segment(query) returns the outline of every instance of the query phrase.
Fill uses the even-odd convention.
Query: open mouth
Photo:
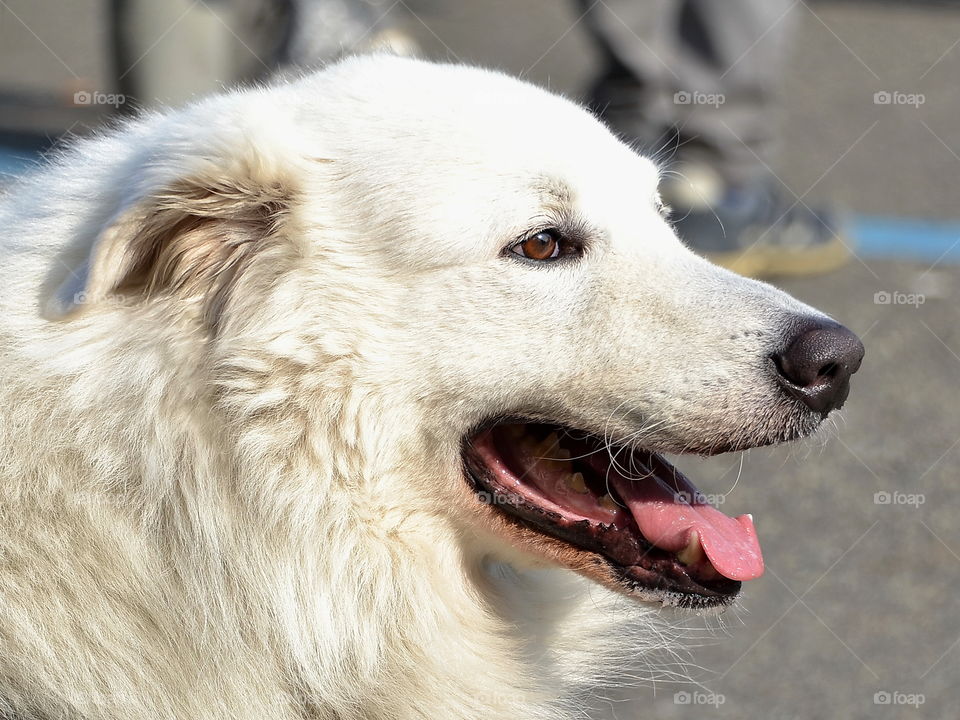
[[[482,430],[468,439],[463,452],[467,475],[480,500],[494,506],[517,523],[562,542],[604,563],[617,586],[638,598],[686,608],[728,605],[739,593],[741,582],[761,576],[764,564],[751,516],[731,518],[707,503],[703,495],[682,473],[656,453],[624,446],[610,445],[600,437],[561,426],[536,423],[505,422]]]

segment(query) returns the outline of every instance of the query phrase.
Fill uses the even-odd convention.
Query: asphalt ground
[[[753,512],[764,549],[768,573],[745,587],[742,611],[728,613],[722,623],[702,621],[708,641],[694,652],[700,685],[661,683],[639,690],[634,708],[619,708],[619,717],[703,718],[956,718],[960,694],[960,541],[955,490],[960,459],[960,312],[960,268],[952,263],[960,237],[949,224],[934,241],[908,222],[886,251],[898,259],[884,260],[873,245],[832,275],[780,283],[786,290],[834,315],[862,336],[868,351],[845,410],[822,434],[795,446],[679,463],[706,493],[717,495],[726,513]],[[943,221],[960,218],[956,180],[960,173],[960,83],[960,9],[953,4],[820,2],[798,6],[799,26],[783,88],[782,151],[773,168],[786,191],[808,203],[836,202],[884,227],[886,215]],[[494,65],[574,96],[596,71],[597,56],[573,8],[560,0],[387,0],[385,17],[409,28],[430,56]],[[83,86],[109,90],[109,64],[104,60],[105,24],[101,3],[80,0],[54,13],[29,0],[0,2],[0,89],[61,94]],[[922,104],[877,105],[876,92],[923,94]]]

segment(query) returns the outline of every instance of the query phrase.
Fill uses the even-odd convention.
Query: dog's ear
[[[68,317],[83,307],[114,301],[133,303],[161,296],[198,304],[203,318],[213,326],[236,284],[257,262],[272,262],[275,270],[280,268],[279,259],[295,254],[287,226],[294,193],[284,182],[241,181],[213,178],[179,181],[161,191],[150,194],[118,213],[98,234],[87,257],[56,290],[48,306],[48,315],[58,318]]]

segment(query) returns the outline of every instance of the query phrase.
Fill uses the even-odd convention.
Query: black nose
[[[788,344],[784,352],[776,354],[773,358],[779,372],[781,383],[789,393],[803,402],[811,409],[824,415],[842,406],[849,393],[849,378],[859,369],[864,353],[864,348],[858,337],[848,329],[840,325],[823,321],[812,325],[808,324]]]

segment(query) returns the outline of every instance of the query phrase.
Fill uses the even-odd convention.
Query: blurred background
[[[143,108],[175,106],[200,93],[375,48],[497,67],[591,104],[615,126],[634,103],[645,116],[659,99],[626,71],[653,64],[673,98],[658,110],[679,119],[659,134],[638,130],[628,139],[674,168],[681,234],[697,248],[688,218],[734,215],[727,190],[748,186],[723,158],[712,163],[708,138],[763,170],[768,226],[805,212],[793,226],[841,238],[842,257],[816,268],[788,262],[771,280],[844,322],[862,337],[868,352],[847,407],[823,435],[792,447],[679,463],[727,514],[754,513],[767,563],[766,575],[745,587],[743,609],[703,624],[705,647],[695,650],[695,684],[663,680],[639,690],[636,706],[616,708],[620,718],[816,718],[957,717],[960,652],[960,501],[955,497],[960,449],[960,118],[960,4],[944,2],[755,2],[756,22],[739,23],[744,2],[713,0],[713,11],[683,9],[684,47],[670,41],[664,18],[682,3],[569,0],[74,0],[70,3],[0,0],[0,188],[33,165],[52,147]],[[716,45],[711,23],[730,25],[740,44]],[[785,232],[752,236],[737,250],[740,257]],[[777,255],[803,255],[811,233]],[[760,91],[749,85],[749,68],[766,72]],[[703,87],[681,87],[671,78],[701,77]],[[699,197],[727,189],[701,208],[687,190]],[[762,138],[737,134],[762,122]]]

